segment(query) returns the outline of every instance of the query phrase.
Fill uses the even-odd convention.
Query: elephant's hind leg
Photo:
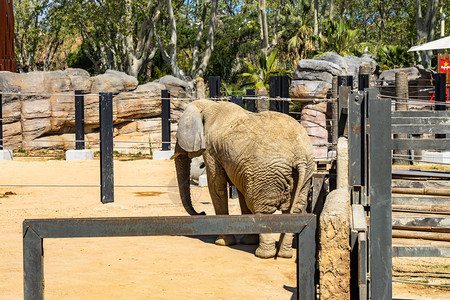
[[[293,255],[292,251],[293,233],[285,233],[280,235],[279,248],[277,255],[277,257],[286,258],[291,258]],[[308,180],[302,188],[300,192],[299,203],[293,203],[294,207],[292,208],[292,213],[301,213],[306,212],[307,199],[311,180]],[[283,211],[283,213],[290,213],[291,211]]]
[[[246,234],[240,239],[240,243],[246,245],[255,245],[259,243],[259,238],[258,234]],[[242,193],[238,190],[239,201],[242,214],[252,214],[245,201],[245,199]]]

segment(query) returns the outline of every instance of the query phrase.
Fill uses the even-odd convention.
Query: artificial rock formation
[[[0,90],[5,93],[2,98],[4,143],[6,147],[29,149],[74,149],[74,131],[75,123],[74,90],[80,90],[86,93],[84,101],[85,107],[85,124],[86,140],[98,141],[99,121],[99,92],[110,92],[114,93],[113,106],[114,135],[118,140],[118,134],[126,140],[148,141],[146,146],[152,143],[159,145],[161,138],[161,122],[160,118],[161,110],[161,90],[166,89],[171,90],[171,97],[191,97],[188,84],[172,76],[166,76],[156,81],[140,85],[136,79],[121,72],[108,70],[105,74],[91,77],[84,69],[68,69],[64,71],[44,72],[33,72],[21,74],[6,72],[0,72]],[[182,113],[178,111],[183,104],[179,101],[172,101],[171,105],[174,110],[171,118],[175,119]],[[93,142],[87,145],[88,147],[99,143]],[[176,132],[176,126],[172,126],[172,131]],[[58,142],[47,142],[50,140]]]
[[[311,59],[300,60],[294,73],[294,77],[291,84],[291,90],[290,94],[292,98],[309,99],[323,99],[331,97],[333,77],[341,75],[351,75],[355,78],[354,83],[357,84],[357,76],[360,66],[366,64],[373,75],[377,70],[377,63],[369,56],[364,54],[361,58],[353,56],[347,56],[343,57],[335,53],[327,53],[325,55]],[[328,149],[326,145],[329,141],[329,136],[330,128],[327,127],[327,115],[328,105],[324,102],[318,103],[309,103],[303,106],[301,117],[301,123],[306,129],[314,145],[314,154],[316,159],[326,159],[328,156]]]

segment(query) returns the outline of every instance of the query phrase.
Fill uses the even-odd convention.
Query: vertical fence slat
[[[112,93],[100,93],[100,158],[101,180],[101,203],[107,203],[114,202],[114,181],[113,158],[113,98]]]
[[[247,99],[246,102],[246,108],[247,110],[252,112],[256,112],[256,99]],[[255,90],[253,89],[247,89],[246,92],[246,96],[251,97],[255,97]]]
[[[162,131],[162,150],[165,151],[170,150],[171,146],[170,123],[170,91],[168,90],[162,90],[161,93],[161,109]]]
[[[83,92],[79,90],[75,90],[75,129],[76,149],[79,150],[84,150],[85,148],[85,141],[84,114],[84,99]]]
[[[369,97],[368,105],[369,131],[369,139],[368,143],[369,149],[369,168],[368,181],[370,208],[370,232],[369,245],[370,249],[369,262],[371,277],[371,295],[372,299],[392,299],[392,225],[391,180],[392,169],[391,162],[391,106],[390,99],[377,99],[376,95],[379,92],[375,89],[368,89]]]

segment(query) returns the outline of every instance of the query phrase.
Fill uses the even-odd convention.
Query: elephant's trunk
[[[205,212],[197,213],[193,207],[191,198],[190,189],[190,169],[191,159],[186,152],[182,153],[178,152],[175,161],[177,176],[179,191],[182,203],[185,209],[189,215],[205,215]]]

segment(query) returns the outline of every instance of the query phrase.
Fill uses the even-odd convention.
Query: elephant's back
[[[292,151],[296,153],[301,152],[312,157],[313,151],[311,140],[303,126],[295,119],[285,114],[269,111],[256,114],[248,118],[248,125],[249,130],[257,132],[259,136],[258,141],[263,145],[272,145],[273,151],[275,152]]]

